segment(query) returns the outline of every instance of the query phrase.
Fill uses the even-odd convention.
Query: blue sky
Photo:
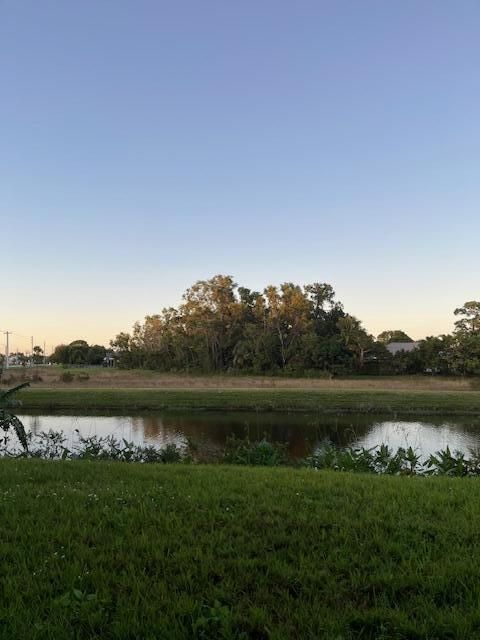
[[[103,342],[149,313],[179,302],[182,291],[195,280],[219,273],[233,274],[239,283],[257,289],[270,283],[330,281],[348,311],[362,319],[367,329],[376,334],[386,328],[403,328],[416,338],[451,330],[455,306],[480,296],[478,250],[480,231],[480,5],[476,0],[334,1],[244,0],[240,1],[59,0],[0,0],[0,213],[3,258],[0,327],[56,343],[78,337]]]

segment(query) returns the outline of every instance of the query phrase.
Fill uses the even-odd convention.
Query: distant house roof
[[[409,352],[413,351],[418,348],[420,342],[392,342],[386,345],[387,350],[393,355],[403,351],[404,352]]]

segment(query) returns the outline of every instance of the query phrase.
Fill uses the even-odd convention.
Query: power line
[[[5,361],[4,359],[5,365],[5,369],[9,369],[9,337],[11,332],[5,331],[4,330],[5,337],[6,335],[5,354]]]
[[[19,348],[18,343],[15,347],[15,353],[20,354],[26,353],[29,357],[31,364],[34,364],[34,336],[32,335],[28,336],[12,331],[4,329],[0,329],[0,334],[3,334],[6,338],[5,342],[0,342],[0,347],[2,351],[4,350],[3,368],[7,369],[9,368],[12,355],[10,352],[11,346],[11,338],[21,338],[23,343],[21,346],[26,347],[24,340],[28,340],[29,342],[28,347],[22,351]],[[46,341],[43,339],[43,360],[46,364]],[[38,341],[38,345],[42,345],[42,341]]]

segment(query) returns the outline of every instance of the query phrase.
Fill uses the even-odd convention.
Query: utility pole
[[[33,355],[34,339],[32,335],[31,337],[31,366],[35,365],[34,364],[34,353]]]
[[[5,356],[5,369],[9,369],[9,336],[12,332],[5,331],[4,334],[6,337]]]
[[[46,341],[44,341],[43,355],[43,359],[45,365],[46,363]]]

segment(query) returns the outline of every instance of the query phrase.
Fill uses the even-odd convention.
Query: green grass
[[[0,638],[47,640],[110,638],[153,640],[202,638],[271,639],[323,638],[330,639],[468,639],[480,637],[480,481],[466,479],[381,477],[286,469],[242,468],[231,466],[153,466],[116,463],[13,461],[0,462],[0,563],[2,594],[0,605]]]
[[[435,392],[431,391],[313,390],[187,390],[101,389],[31,389],[21,394],[24,409],[48,411],[101,411],[124,412],[160,410],[164,411],[185,410],[198,410],[295,411],[330,413],[369,413],[403,415],[437,414],[450,415],[480,415],[480,391],[449,391]]]

